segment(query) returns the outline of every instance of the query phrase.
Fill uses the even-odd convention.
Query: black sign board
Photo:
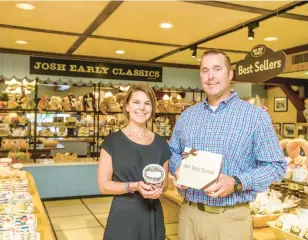
[[[115,63],[103,63],[99,62],[83,61],[62,59],[58,59],[35,57],[30,56],[30,74],[49,75],[60,76],[83,77],[90,78],[113,79],[126,80],[141,81],[158,82],[162,82],[162,67],[142,66],[121,64]]]
[[[264,45],[258,45],[251,49],[251,53],[248,53],[244,60],[239,61],[236,65],[236,81],[256,83],[261,83],[266,81],[279,75],[283,71],[285,64],[286,59],[286,55],[283,51],[278,52],[274,52],[272,49],[268,48]]]

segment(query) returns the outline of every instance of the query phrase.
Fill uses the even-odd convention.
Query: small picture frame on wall
[[[281,135],[281,123],[272,123],[274,129],[276,133],[276,134]]]
[[[292,138],[295,137],[295,123],[284,123],[283,126],[283,136],[288,138]]]
[[[274,100],[274,112],[287,112],[288,110],[288,101],[287,97],[275,97]]]

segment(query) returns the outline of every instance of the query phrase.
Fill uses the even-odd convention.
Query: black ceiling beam
[[[303,86],[307,85],[308,87],[308,79],[289,78],[284,77],[275,77],[267,81],[263,82],[263,84],[276,84],[274,85],[287,84],[297,86]]]
[[[89,26],[84,32],[74,43],[66,53],[67,55],[71,55],[89,36],[101,26],[101,24],[107,20],[112,14],[123,2],[124,1],[112,1],[108,3],[108,4],[96,18]]]
[[[227,29],[220,32],[207,37],[182,47],[176,49],[156,57],[150,60],[150,62],[154,62],[161,59],[177,53],[184,50],[189,49],[193,46],[196,46],[204,43],[218,38],[234,32],[244,28],[248,26],[249,24],[257,22],[261,22],[273,17],[275,17],[281,14],[291,10],[295,8],[296,7],[301,6],[307,3],[308,3],[308,1],[304,0],[306,1],[298,1],[292,2],[272,11],[271,12],[247,21],[243,23],[239,24]]]
[[[292,54],[298,53],[301,52],[308,51],[308,44],[304,44],[306,45],[302,45],[295,47],[289,48],[281,51],[284,51],[287,55]]]
[[[219,1],[184,1],[184,2],[202,5],[215,7],[222,8],[239,11],[252,13],[257,14],[268,14],[272,12],[272,10],[254,7],[237,4]],[[304,21],[308,21],[308,16],[295,14],[284,13],[277,16],[279,17]]]
[[[59,58],[63,59],[80,60],[87,61],[115,63],[130,64],[148,66],[169,67],[178,68],[199,69],[199,65],[180,64],[166,63],[151,63],[147,61],[135,61],[127,59],[106,58],[98,57],[93,57],[81,55],[68,55],[64,54],[47,52],[37,51],[20,50],[14,49],[0,48],[0,53],[18,54],[23,55],[34,56],[52,58]]]

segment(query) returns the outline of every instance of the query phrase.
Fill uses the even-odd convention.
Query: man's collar
[[[222,101],[220,102],[222,102],[226,105],[227,104],[235,99],[239,98],[238,97],[238,95],[235,90],[231,91],[230,90],[230,95],[225,99]],[[204,99],[204,104],[206,105],[210,105],[209,104],[207,100],[207,98]]]

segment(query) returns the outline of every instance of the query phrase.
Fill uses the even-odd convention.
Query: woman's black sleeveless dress
[[[104,236],[104,240],[165,240],[165,232],[164,221],[161,203],[158,199],[155,200],[145,199],[137,192],[115,196],[111,207]],[[153,141],[150,145],[144,145],[138,144],[129,139],[122,131],[117,131],[107,136],[101,146],[106,151],[112,156],[113,173],[112,180],[118,182],[134,182],[143,181],[142,171],[145,166],[149,164],[158,164],[162,166],[171,156],[168,144],[164,138],[156,134]]]

